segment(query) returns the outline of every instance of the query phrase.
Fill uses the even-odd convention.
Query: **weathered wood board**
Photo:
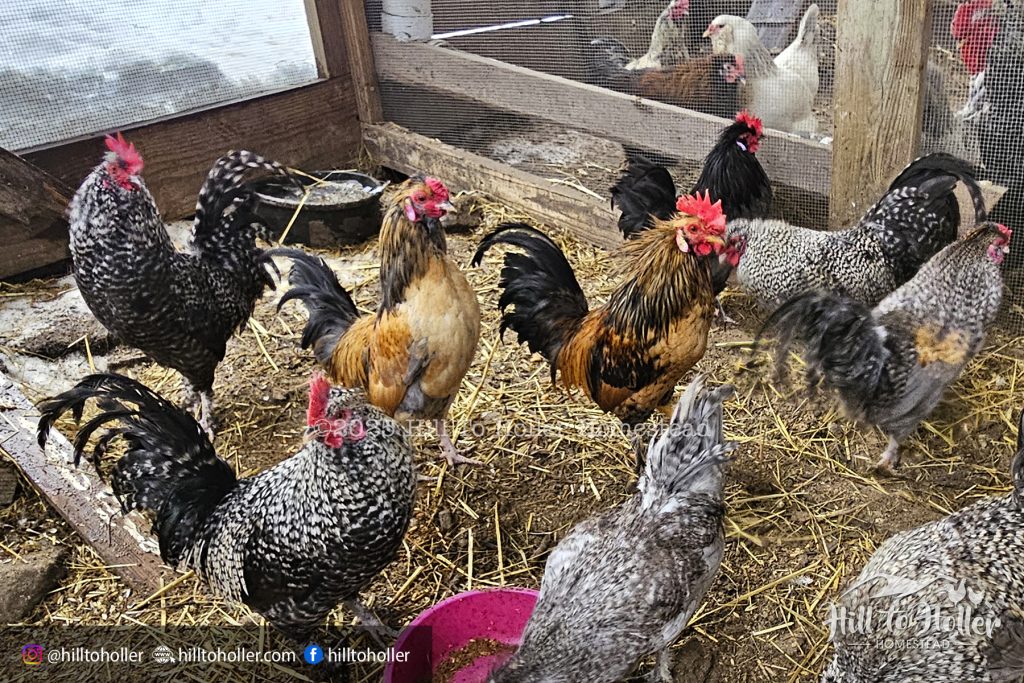
[[[0,278],[9,277],[59,262],[69,257],[67,224],[65,216],[72,192],[67,186],[22,158],[4,149],[0,149],[0,243],[5,247],[0,253]]]

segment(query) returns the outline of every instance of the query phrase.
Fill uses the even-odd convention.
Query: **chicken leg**
[[[888,445],[875,467],[879,473],[891,476],[895,474],[895,468],[900,464],[899,443],[894,437],[890,436]]]
[[[648,683],[673,683],[672,668],[672,658],[669,647],[666,647],[658,652],[656,664],[647,677]]]
[[[446,430],[444,419],[436,419],[434,423],[441,446],[443,456],[452,468],[457,464],[483,465],[481,461],[469,458],[460,454],[454,446]]]
[[[367,607],[357,597],[351,600],[345,601],[344,605],[359,619],[361,629],[368,635],[381,647],[386,649],[392,645],[399,635],[398,631],[386,625]]]

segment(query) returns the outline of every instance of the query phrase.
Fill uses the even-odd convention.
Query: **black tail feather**
[[[359,317],[359,313],[350,295],[339,283],[335,274],[323,259],[294,248],[276,248],[267,251],[268,256],[282,256],[291,259],[292,265],[289,277],[292,288],[283,295],[278,305],[279,310],[284,304],[293,299],[301,300],[308,312],[309,317],[302,336],[301,345],[303,349],[312,347],[317,360],[323,364],[328,362],[335,346],[349,328]]]
[[[155,516],[154,531],[158,537],[162,558],[172,566],[178,563],[213,510],[237,484],[232,468],[217,456],[205,432],[192,417],[135,380],[117,374],[94,374],[88,376],[72,389],[41,403],[37,438],[42,448],[55,421],[68,411],[79,421],[87,399],[94,399],[101,412],[80,427],[74,440],[75,464],[79,463],[90,438],[100,427],[114,423],[97,441],[91,459],[99,472],[101,458],[112,441],[119,437],[127,443],[126,453],[115,463],[111,477],[112,490],[125,510],[151,510]]]
[[[779,341],[776,356],[776,375],[782,375],[790,348],[797,342],[804,345],[808,381],[812,386],[821,378],[842,397],[848,406],[864,405],[879,393],[885,380],[885,363],[890,354],[885,342],[885,337],[867,306],[836,294],[823,292],[809,292],[794,297],[782,305],[766,320],[755,342],[755,348],[769,330],[777,330]]]
[[[631,61],[628,51],[620,41],[609,37],[601,37],[591,41],[586,48],[584,58],[588,80],[591,84],[629,94],[637,94],[637,90],[641,71],[627,69],[626,65]]]
[[[260,169],[285,177],[298,187],[302,186],[295,177],[283,166],[277,162],[245,150],[236,151],[232,150],[217,160],[211,168],[200,190],[197,201],[193,226],[194,234],[198,240],[215,231],[225,211],[239,199],[248,197],[251,192],[250,184],[243,181],[248,171]]]
[[[982,192],[977,180],[977,171],[971,164],[953,155],[939,152],[926,155],[917,159],[907,166],[890,184],[888,192],[892,192],[901,188],[922,187],[929,180],[944,176],[952,176],[964,184],[971,198],[974,209],[976,224],[985,221],[987,212]],[[960,222],[959,204],[949,189],[943,199],[941,210],[957,227]]]
[[[667,169],[640,155],[636,155],[628,164],[626,169],[611,190],[612,206],[620,209],[618,226],[624,237],[629,239],[653,225],[653,218],[667,220],[675,213],[676,189],[672,176]]]
[[[497,243],[520,247],[526,253],[510,252],[506,253],[499,283],[502,292],[498,304],[502,314],[500,333],[510,328],[516,332],[520,343],[527,343],[531,351],[541,353],[552,365],[552,374],[559,350],[588,312],[586,298],[569,264],[560,248],[542,232],[524,223],[505,223],[481,240],[472,260],[472,265],[478,266],[486,252]]]

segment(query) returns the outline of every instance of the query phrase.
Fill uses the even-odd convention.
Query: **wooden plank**
[[[452,38],[446,40],[451,47],[480,56],[569,79],[584,80],[586,75],[583,49],[590,39],[584,29],[584,23],[578,19],[570,19],[556,22]]]
[[[67,186],[22,158],[4,149],[0,149],[0,244],[5,245],[0,255],[0,278],[9,277],[59,262],[69,257],[67,224],[65,214],[72,192]]]
[[[360,141],[354,94],[349,79],[339,77],[272,95],[124,129],[126,136],[135,143],[145,158],[145,178],[165,219],[172,221],[192,214],[199,188],[212,162],[229,149],[250,149],[289,165],[306,168],[346,167],[358,156]],[[101,159],[104,151],[102,134],[24,154],[25,158],[53,175],[70,187],[77,188],[83,179]]]
[[[454,190],[478,190],[527,213],[550,225],[565,228],[580,238],[605,248],[614,248],[623,242],[616,226],[617,216],[608,205],[572,188],[554,184],[542,178],[501,163],[408,131],[394,124],[387,123],[364,127],[365,143],[375,162],[407,174],[424,173],[438,176]]]
[[[629,96],[594,86],[538,72],[475,55],[423,44],[401,43],[384,34],[374,34],[372,38],[379,77],[383,80],[426,87],[487,105],[539,118],[623,143],[656,150],[668,155],[696,162],[701,161],[713,145],[724,123],[722,119],[658,102]],[[821,144],[776,131],[769,131],[757,155],[773,181],[823,196],[829,192],[830,148]]]
[[[320,3],[329,2],[336,5],[340,11],[340,33],[344,38],[349,73],[354,91],[358,120],[364,124],[370,124],[382,122],[384,118],[373,52],[370,42],[365,8],[362,0],[316,0]]]
[[[123,515],[108,486],[99,479],[89,463],[77,469],[72,463],[73,450],[68,440],[56,431],[51,432],[45,453],[36,443],[36,431],[39,415],[16,383],[5,375],[0,374],[0,449],[9,456],[42,495],[95,550],[107,566],[141,594],[149,595],[161,586],[161,578],[172,579],[175,572],[161,563],[157,541],[149,532],[149,524],[137,513]]]
[[[924,73],[927,56],[930,15],[930,0],[875,0],[869,3],[852,0],[839,0],[837,21],[838,29],[836,50],[835,119],[830,221],[833,226],[843,225],[859,217],[881,193],[897,172],[918,154],[923,111]]]

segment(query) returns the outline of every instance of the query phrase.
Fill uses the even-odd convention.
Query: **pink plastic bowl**
[[[429,608],[416,617],[400,635],[395,644],[395,651],[409,653],[405,662],[389,662],[384,673],[384,683],[426,683],[432,680],[433,674],[451,654],[464,648],[472,639],[485,638],[515,647],[519,645],[522,632],[535,605],[538,593],[532,589],[500,588],[491,590],[472,591],[453,596]],[[484,683],[489,673],[511,656],[504,654],[482,656],[464,667],[451,679],[451,683]]]

